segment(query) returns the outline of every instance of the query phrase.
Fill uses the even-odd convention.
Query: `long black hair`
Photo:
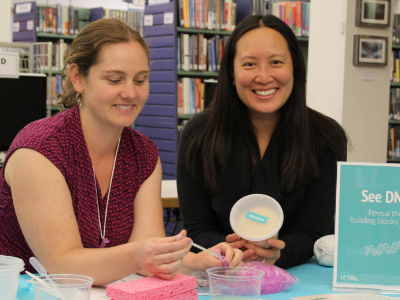
[[[305,94],[306,78],[306,70],[303,53],[295,35],[289,26],[278,18],[272,15],[252,15],[241,21],[231,35],[225,47],[221,62],[217,85],[214,96],[209,108],[210,116],[205,126],[194,133],[190,141],[186,159],[187,166],[193,170],[194,166],[191,158],[200,156],[203,160],[205,187],[207,191],[213,194],[218,191],[217,180],[218,170],[224,171],[225,165],[225,158],[230,151],[233,140],[233,134],[241,134],[247,145],[252,163],[252,177],[256,173],[260,158],[259,149],[247,107],[241,101],[233,84],[234,60],[238,41],[247,32],[262,27],[266,27],[276,30],[285,38],[292,58],[294,79],[292,92],[285,104],[280,109],[280,119],[276,130],[279,130],[279,143],[281,151],[280,162],[280,186],[282,191],[291,191],[296,185],[309,183],[319,177],[319,171],[317,157],[315,150],[317,136],[321,137],[335,154],[338,160],[344,159],[347,151],[346,136],[339,126],[335,125],[333,120],[307,107]]]

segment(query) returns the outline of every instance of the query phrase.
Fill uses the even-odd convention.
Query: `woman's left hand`
[[[214,253],[214,249],[218,248],[222,251],[220,254],[225,256],[226,263],[230,266],[242,267],[244,264],[242,260],[243,254],[242,250],[237,249],[233,249],[228,243],[224,242],[213,247],[208,249]],[[203,271],[209,268],[216,267],[222,267],[222,263],[215,257],[204,251],[202,251],[196,255],[200,266],[198,270]]]
[[[281,250],[285,248],[285,243],[282,241],[278,239],[271,238],[266,240],[267,244],[269,244],[271,248],[262,248],[249,243],[245,244],[245,248],[249,249],[253,249],[254,253],[254,254],[250,256],[243,259],[244,262],[257,261],[262,261],[265,257],[265,262],[272,264],[276,264],[274,263],[279,259],[281,254]]]

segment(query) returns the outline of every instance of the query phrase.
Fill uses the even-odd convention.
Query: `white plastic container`
[[[230,223],[234,232],[250,243],[267,249],[269,246],[266,242],[267,239],[272,237],[277,238],[280,229],[283,223],[284,218],[282,209],[280,205],[276,200],[269,196],[261,194],[252,194],[239,199],[232,208],[230,215]]]
[[[214,267],[206,270],[209,277],[210,300],[256,300],[260,299],[260,295],[262,279],[265,272],[257,269],[241,267]]]
[[[92,285],[94,281],[92,277],[80,275],[64,274],[51,274],[46,277],[44,276],[40,276],[38,277],[46,283],[44,284],[34,279],[32,281],[34,285],[35,293],[35,300],[90,300],[90,296]],[[49,281],[48,276],[50,279]]]
[[[24,270],[24,263],[22,259],[14,257],[8,256],[0,255],[0,298],[3,300],[15,300],[17,292],[20,272]]]

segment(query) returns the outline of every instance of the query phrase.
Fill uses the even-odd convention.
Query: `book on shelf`
[[[194,43],[193,44],[194,35],[189,35],[189,70],[192,71],[193,69],[193,60],[194,62],[193,55],[194,57],[193,53]]]
[[[178,87],[177,94],[177,111],[178,115],[183,115],[184,113],[183,93],[183,85],[182,80],[178,80],[177,83],[177,89]]]
[[[199,28],[204,29],[205,27],[205,0],[198,0],[199,2]]]
[[[200,28],[200,0],[193,0],[194,2],[194,16],[195,28]]]
[[[65,43],[63,39],[61,39],[54,43],[48,42],[44,42],[34,43],[33,51],[34,61],[34,71],[39,73],[43,71],[47,72],[50,70],[55,71],[59,71],[63,69],[64,65],[69,54],[71,50],[71,43]]]
[[[205,85],[203,80],[199,78],[193,78],[183,77],[178,80],[177,87],[177,111],[178,115],[186,115],[195,114],[200,112],[204,110],[204,91]]]
[[[198,48],[198,36],[195,36],[194,34],[193,39],[193,57],[192,55],[193,61],[193,70],[199,70],[198,65],[199,65]]]
[[[400,88],[391,88],[390,91],[390,95],[389,114],[389,119],[398,120],[400,120]]]
[[[400,43],[400,15],[398,14],[394,14],[393,20],[392,33],[392,42],[397,44]]]
[[[182,80],[182,86],[183,104],[183,114],[190,114],[190,78],[185,77],[185,78],[180,79]]]
[[[400,158],[400,126],[396,125],[392,126],[393,125],[389,125],[388,142],[388,158]]]
[[[36,31],[42,33],[47,33],[69,35],[76,35],[79,31],[79,11],[72,6],[62,6],[59,4],[48,6],[38,6],[36,9]]]
[[[191,70],[190,69],[189,50],[189,34],[182,34],[183,48],[183,57],[182,62],[183,62],[182,66],[182,70],[187,71]]]
[[[400,82],[400,62],[399,64],[400,51],[398,50],[393,50],[392,53],[392,61],[393,59],[392,66],[392,82]]]
[[[100,7],[90,9],[90,16],[89,20],[92,22],[99,19],[106,18],[120,18],[124,20],[126,24],[137,30],[143,35],[144,17],[144,11],[140,10],[119,10]]]
[[[210,39],[210,44],[211,66],[211,70],[212,72],[216,72],[217,71],[216,64],[216,58],[215,41],[215,37],[214,37]]]
[[[178,0],[178,14],[179,26],[187,28],[193,28],[215,30],[226,30],[231,31],[235,28],[236,14],[236,3],[232,0]]]
[[[196,112],[195,89],[195,83],[194,78],[189,78],[190,87],[189,85],[190,102],[189,104],[190,106],[190,114],[195,114]]]
[[[190,26],[191,28],[195,28],[195,5],[194,1],[196,0],[189,0],[189,11],[190,15],[189,13],[190,19]]]
[[[183,0],[183,7],[182,9],[183,11],[184,27],[189,28],[191,27],[190,22],[190,12],[189,1],[191,0]]]
[[[58,101],[57,96],[57,95],[62,93],[62,79],[61,75],[53,75],[51,78],[51,87],[52,85],[51,94],[51,102],[47,104],[49,104],[53,106],[56,106]]]
[[[229,37],[216,35],[208,39],[204,37],[204,34],[191,34],[181,33],[178,39],[177,55],[178,59],[178,70],[185,71],[203,71],[218,72],[224,47]]]
[[[294,32],[296,36],[309,36],[309,19],[310,3],[306,2],[299,1],[289,2],[291,1],[273,2],[270,1],[268,4],[268,9],[266,9],[266,6],[256,5],[256,9],[255,13],[259,13],[264,14],[268,12],[274,15],[284,21]],[[260,3],[260,1],[255,0],[256,3]]]

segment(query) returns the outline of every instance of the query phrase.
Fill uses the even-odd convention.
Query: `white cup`
[[[47,276],[39,276],[38,278],[42,280],[42,282],[33,279],[33,283],[35,291],[35,300],[57,300],[61,299],[66,300],[66,299],[71,300],[90,300],[90,296],[92,285],[95,280],[91,277],[82,275],[64,274],[52,274]]]
[[[231,210],[230,217],[230,223],[233,231],[242,238],[246,240],[250,243],[263,248],[268,248],[269,246],[266,242],[267,239],[272,237],[276,238],[278,237],[278,233],[283,223],[284,218],[282,209],[280,205],[276,200],[269,196],[261,194],[252,194],[242,198],[235,203]]]
[[[0,298],[3,300],[15,300],[17,292],[20,272],[24,270],[24,263],[22,259],[10,256],[0,255]]]

